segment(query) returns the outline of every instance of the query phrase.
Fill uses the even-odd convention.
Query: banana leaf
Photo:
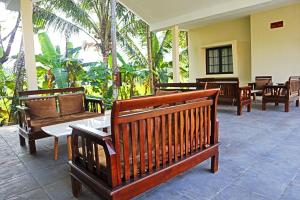
[[[54,68],[53,70],[52,68],[52,73],[54,74],[56,86],[59,88],[64,88],[68,87],[68,74],[66,70],[61,68]]]

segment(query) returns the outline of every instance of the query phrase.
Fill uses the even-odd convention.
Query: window
[[[233,74],[233,62],[232,51],[232,47],[231,45],[229,46],[225,46],[221,47],[213,48],[206,49],[206,60],[207,74]]]

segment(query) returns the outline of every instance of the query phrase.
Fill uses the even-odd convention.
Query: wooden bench
[[[252,107],[251,92],[251,88],[250,86],[240,87],[239,78],[200,78],[196,80],[198,81],[196,82],[207,82],[207,89],[215,88],[219,88],[220,89],[219,102],[217,103],[224,105],[230,105],[237,106],[237,115],[242,115],[242,110],[244,106],[247,106],[247,112],[251,112]]]
[[[217,111],[218,89],[212,90],[197,91],[161,96],[155,96],[114,102],[111,118],[112,131],[111,135],[97,130],[88,129],[78,126],[73,126],[72,142],[73,154],[73,158],[70,162],[71,170],[70,170],[73,194],[75,197],[79,197],[83,183],[93,190],[100,196],[105,199],[129,199],[146,191],[197,165],[203,161],[211,158],[211,171],[215,173],[218,169],[218,157],[219,153]],[[177,102],[185,102],[178,105]]]
[[[207,84],[206,82],[202,83],[198,82],[200,83],[157,83],[154,85],[155,91],[156,94],[158,90],[159,91],[178,91],[183,92],[190,91],[201,90],[205,90],[207,86]]]
[[[101,99],[89,98],[85,96],[83,87],[78,88],[51,89],[49,90],[36,90],[19,92],[19,106],[17,106],[18,113],[19,135],[20,145],[25,146],[25,139],[28,139],[29,149],[31,154],[36,152],[35,140],[36,140],[50,136],[41,130],[42,127],[60,123],[94,117],[104,114],[104,107]]]
[[[288,81],[284,84],[270,85],[265,86],[263,91],[262,106],[262,110],[265,111],[266,109],[266,104],[269,103],[275,103],[276,107],[279,103],[281,103],[285,104],[285,112],[289,112],[289,105],[291,101],[296,101],[296,106],[299,107],[300,86],[300,76],[291,76]]]

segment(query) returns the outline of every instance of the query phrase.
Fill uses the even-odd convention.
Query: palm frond
[[[95,38],[91,35],[83,28],[82,28],[75,24],[59,16],[48,10],[41,7],[35,6],[34,8],[33,17],[33,21],[36,26],[38,29],[42,29],[51,27],[55,30],[65,34],[66,35],[74,34],[78,34],[81,31],[88,35],[91,39],[95,40]]]
[[[123,49],[130,58],[138,62],[142,65],[147,65],[147,60],[141,51],[130,37],[129,38],[127,34],[122,34],[119,32],[117,32],[118,41],[120,42]]]
[[[60,11],[66,15],[66,18],[71,18],[73,22],[88,30],[94,29],[98,29],[96,24],[93,20],[88,13],[88,11],[80,7],[80,3],[77,3],[73,0],[50,0],[52,1],[47,0],[43,0],[43,1],[39,3],[44,6],[47,9],[54,9],[58,11]]]

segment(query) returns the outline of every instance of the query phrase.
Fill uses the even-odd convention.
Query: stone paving
[[[284,113],[282,104],[276,108],[270,105],[267,112],[262,112],[258,102],[251,113],[245,113],[240,117],[236,116],[234,107],[219,107],[220,135],[220,155],[219,172],[215,174],[209,173],[209,162],[203,163],[144,194],[135,199],[142,199],[165,200],[169,199],[230,200],[266,200],[285,199],[289,200],[300,199],[300,109],[292,105],[290,113]],[[0,200],[4,199],[15,200],[31,199],[41,200],[45,199],[62,200],[74,199],[71,192],[70,179],[68,173],[66,138],[62,138],[59,148],[59,157],[58,161],[53,161],[53,138],[44,139],[37,142],[38,153],[34,156],[27,154],[28,148],[20,148],[16,126],[0,128]],[[100,199],[85,187],[83,192],[79,199]]]

